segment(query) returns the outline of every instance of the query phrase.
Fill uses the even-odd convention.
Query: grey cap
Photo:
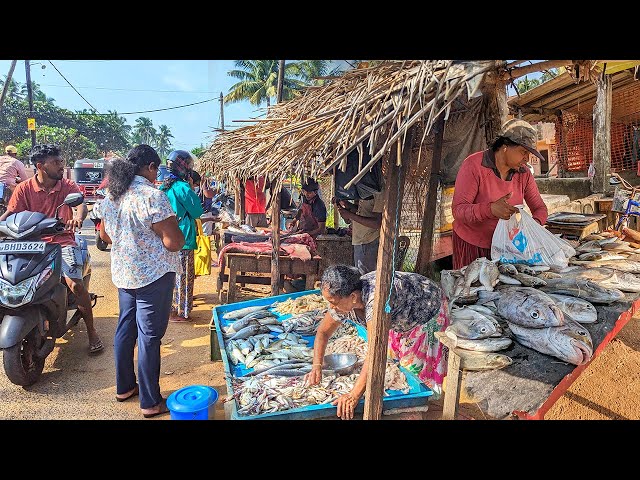
[[[522,146],[541,160],[546,161],[545,157],[536,149],[537,143],[537,130],[532,125],[525,121],[520,119],[510,119],[504,123],[498,136],[504,137]]]

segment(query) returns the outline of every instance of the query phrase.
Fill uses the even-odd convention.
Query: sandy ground
[[[87,354],[88,344],[85,327],[82,322],[58,341],[54,350],[48,357],[42,379],[32,387],[24,388],[11,384],[4,374],[0,372],[0,419],[102,419],[143,420],[137,401],[115,402],[115,373],[113,351],[113,341],[118,311],[117,292],[110,279],[110,252],[99,252],[93,245],[93,227],[88,221],[83,230],[90,242],[93,270],[90,290],[102,296],[94,310],[97,328],[106,346],[102,355],[92,357]],[[634,318],[592,363],[547,414],[546,419],[640,419],[640,319]],[[195,306],[192,316],[194,322],[187,324],[170,324],[162,342],[161,390],[165,397],[181,387],[199,384],[212,386],[219,392],[220,398],[209,413],[209,419],[225,419],[223,401],[226,394],[222,362],[211,362],[210,357],[210,330],[211,310],[216,301],[214,275],[197,278],[195,285]],[[443,400],[429,402],[429,411],[425,413],[407,413],[382,417],[386,419],[411,419],[440,420]],[[238,301],[266,295],[267,287],[249,286],[239,291]],[[471,404],[461,404],[459,419],[484,418],[478,408]],[[151,420],[170,420],[169,414]]]

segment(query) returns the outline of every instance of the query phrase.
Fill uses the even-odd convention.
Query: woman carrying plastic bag
[[[499,220],[493,235],[491,250],[491,260],[503,263],[516,263],[532,265],[544,265],[560,269],[568,267],[568,259],[576,254],[575,250],[566,242],[550,232],[535,221],[524,209],[524,205],[516,205],[520,213],[512,215],[508,220]]]
[[[531,154],[544,158],[536,149],[537,135],[536,129],[521,119],[511,119],[504,124],[500,133],[488,149],[471,154],[463,162],[457,175],[452,205],[453,221],[453,269],[459,269],[482,257],[490,257],[493,235],[500,219],[507,220],[518,211],[515,206],[526,202],[532,213],[533,218],[541,225],[546,223],[548,211],[540,194],[534,177],[528,167],[528,162]]]

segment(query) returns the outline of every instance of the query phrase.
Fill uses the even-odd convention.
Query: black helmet
[[[168,162],[172,162],[174,161],[178,158],[182,159],[188,162],[191,161],[195,161],[196,157],[190,152],[183,150],[174,150],[168,155],[167,160]]]

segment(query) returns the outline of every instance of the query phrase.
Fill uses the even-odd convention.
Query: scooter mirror
[[[83,195],[80,193],[71,193],[66,196],[64,201],[63,204],[66,205],[73,207],[79,206],[83,203],[84,199]]]

